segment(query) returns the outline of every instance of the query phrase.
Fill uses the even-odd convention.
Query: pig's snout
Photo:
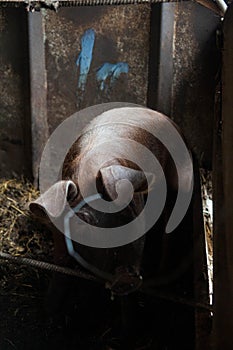
[[[127,295],[137,290],[141,287],[143,280],[142,276],[141,276],[140,272],[132,267],[120,267],[116,269],[113,280],[112,282],[107,282],[106,284],[106,288],[111,290],[112,293],[120,296]]]

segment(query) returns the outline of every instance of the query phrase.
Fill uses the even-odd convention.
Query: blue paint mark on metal
[[[97,70],[96,77],[98,83],[100,83],[100,90],[102,91],[106,88],[107,82],[106,84],[108,77],[110,80],[110,86],[114,84],[114,83],[119,77],[122,73],[123,73],[127,74],[129,70],[129,67],[127,63],[125,62],[121,62],[114,64],[108,63],[106,62]]]
[[[76,64],[78,68],[79,66],[79,75],[78,88],[83,91],[85,90],[86,80],[87,82],[87,76],[91,65],[92,59],[92,55],[95,39],[95,32],[93,29],[89,29],[87,30],[86,30],[81,39],[81,51],[77,59]]]

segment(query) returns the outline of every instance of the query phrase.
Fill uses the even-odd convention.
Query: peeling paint
[[[106,62],[97,70],[96,77],[98,83],[100,83],[100,90],[103,91],[106,87],[108,78],[110,79],[109,86],[113,85],[115,81],[119,78],[119,76],[123,73],[127,74],[129,70],[129,65],[125,62],[121,62],[114,64],[108,63]]]
[[[81,51],[77,59],[76,64],[78,68],[79,66],[79,73],[78,88],[83,91],[85,90],[86,80],[87,82],[87,76],[91,65],[92,59],[92,55],[95,39],[95,32],[93,29],[89,29],[87,30],[86,30],[81,39]]]

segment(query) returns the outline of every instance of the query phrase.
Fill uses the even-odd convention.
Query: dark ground
[[[1,303],[0,350],[7,350],[16,349],[21,350],[58,349],[65,350],[82,349],[88,350],[133,349],[137,350],[148,349],[177,349],[172,345],[177,336],[174,331],[177,327],[176,322],[180,322],[179,311],[190,320],[188,309],[175,306],[167,302],[159,301],[152,302],[151,299],[138,294],[133,295],[134,303],[131,311],[137,316],[130,320],[122,318],[122,304],[126,304],[125,297],[117,298],[112,302],[109,292],[93,284],[95,282],[76,281],[68,277],[71,283],[67,283],[67,292],[65,302],[60,304],[57,312],[53,311],[51,316],[49,305],[46,305],[49,275],[29,267],[18,267],[4,264],[1,268]],[[181,349],[193,349],[189,345],[181,347]],[[131,307],[127,305],[125,309]]]
[[[143,350],[150,349],[157,350],[194,349],[194,318],[193,307],[183,305],[174,300],[183,295],[176,294],[175,290],[159,290],[160,294],[169,292],[175,296],[173,301],[168,301],[163,298],[153,298],[140,293],[135,293],[127,297],[116,297],[112,301],[110,292],[101,285],[73,277],[60,275],[62,289],[64,288],[63,299],[58,298],[60,290],[51,297],[48,292],[50,282],[52,278],[52,273],[28,266],[15,265],[8,261],[0,260],[0,310],[1,314],[0,331],[0,350],[35,350],[44,349],[71,350],[75,349],[86,350]],[[26,180],[1,180],[0,185],[1,202],[0,209],[0,250],[21,257],[27,257],[44,261],[52,262],[53,243],[50,232],[32,219],[25,207],[26,203],[37,196],[38,192]]]

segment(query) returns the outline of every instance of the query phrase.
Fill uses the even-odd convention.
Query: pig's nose
[[[117,268],[115,273],[113,282],[108,282],[105,287],[109,289],[113,292],[112,293],[120,296],[127,295],[137,290],[141,287],[143,281],[142,277],[138,271],[130,267],[119,267],[121,268]]]

